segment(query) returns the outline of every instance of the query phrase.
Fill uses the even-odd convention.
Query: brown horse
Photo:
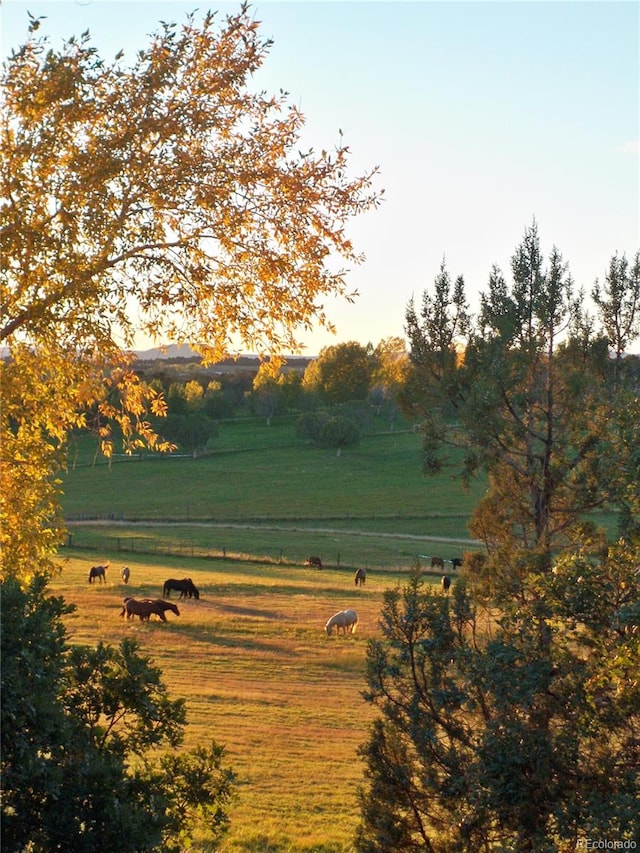
[[[124,584],[128,584],[130,577],[130,570],[128,566],[124,566],[121,570],[121,578]]]
[[[363,568],[358,568],[355,574],[355,586],[364,586],[366,579],[366,570]]]
[[[90,584],[94,582],[94,580],[99,579],[101,583],[106,583],[106,570],[109,564],[105,564],[107,565],[93,566],[89,571],[88,580]]]
[[[170,597],[171,590],[178,591],[180,592],[180,598],[186,597],[199,599],[200,595],[191,578],[185,578],[181,579],[169,579],[165,581],[163,588],[163,596]]]
[[[306,560],[304,565],[306,566],[313,567],[320,570],[323,566],[321,559],[317,556],[309,556]]]
[[[433,556],[431,559],[431,568],[437,567],[443,570],[444,568],[444,558],[437,556]]]
[[[445,575],[443,575],[441,580],[441,584],[442,588],[445,593],[448,593],[451,583],[449,576]]]
[[[180,612],[178,606],[172,602],[161,599],[143,599],[143,601],[150,601],[154,605],[158,612],[161,611],[164,613],[170,611],[179,616]]]
[[[166,602],[161,599],[143,599],[139,600],[128,597],[124,599],[124,604],[120,616],[125,616],[129,619],[137,615],[141,621],[149,621],[152,614],[157,615],[162,621],[167,622],[165,611],[168,609],[179,615],[179,609],[170,602]]]

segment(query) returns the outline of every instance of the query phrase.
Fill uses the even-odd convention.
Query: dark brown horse
[[[437,556],[433,556],[430,563],[432,568],[437,567],[443,570],[444,568],[444,558]]]
[[[170,602],[166,602],[161,599],[138,599],[126,597],[120,615],[122,618],[126,613],[126,618],[129,619],[137,615],[141,621],[149,621],[152,614],[157,615],[161,621],[167,622],[165,614],[166,610],[170,610],[180,616],[178,607]]]
[[[323,564],[319,556],[309,556],[305,562],[305,566],[313,567],[319,569],[319,570],[323,568]]]
[[[154,606],[157,611],[162,611],[164,614],[168,611],[172,612],[176,615],[180,615],[179,607],[172,602],[161,599],[143,599],[143,601],[150,601]]]
[[[185,578],[181,579],[169,579],[165,581],[163,588],[163,597],[170,597],[171,590],[178,591],[180,594],[179,598],[194,598],[199,599],[200,595],[191,578]]]
[[[93,566],[89,571],[88,580],[90,584],[94,582],[94,580],[99,579],[101,583],[106,583],[106,571],[108,564],[107,565]]]
[[[355,574],[355,586],[364,586],[366,579],[366,570],[363,568],[358,568]]]
[[[445,593],[448,593],[451,583],[449,576],[445,575],[443,575],[441,581],[442,588]]]

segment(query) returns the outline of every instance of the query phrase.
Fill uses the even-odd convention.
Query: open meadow
[[[271,424],[256,420],[221,425],[214,452],[203,458],[143,458],[93,464],[95,448],[83,437],[74,445],[63,503],[70,529],[69,545],[60,552],[65,567],[52,586],[78,607],[67,620],[72,643],[116,642],[133,636],[162,669],[172,696],[188,700],[187,748],[212,738],[226,747],[228,760],[238,777],[237,796],[231,809],[231,829],[221,848],[228,853],[349,853],[358,819],[357,787],[364,782],[358,748],[366,739],[374,711],[363,700],[367,640],[378,635],[378,620],[385,588],[396,585],[423,554],[423,565],[432,553],[450,558],[473,546],[465,525],[483,485],[465,492],[449,471],[430,481],[423,477],[420,464],[421,438],[411,431],[364,437],[359,446],[341,452],[313,449],[295,440],[291,418]],[[168,615],[168,623],[127,621],[119,617],[124,595],[159,596],[166,578],[190,576],[202,594],[200,600],[179,601],[180,616]],[[360,619],[355,634],[327,637],[323,627],[332,613],[352,606]],[[106,585],[88,585],[89,567],[109,562]],[[364,589],[354,587],[354,568],[361,566],[369,571]],[[325,568],[320,571],[303,566],[309,554],[321,555]],[[132,570],[129,586],[120,583],[120,567],[125,564]]]
[[[94,464],[95,446],[83,438],[72,449],[69,472],[64,479],[63,506],[74,548],[87,548],[126,560],[128,553],[178,554],[185,556],[220,556],[231,555],[280,562],[302,563],[309,553],[318,553],[332,565],[409,568],[420,555],[441,554],[448,558],[473,545],[466,526],[472,510],[484,489],[483,482],[475,482],[467,492],[448,467],[438,477],[424,478],[421,468],[421,437],[411,431],[370,435],[338,456],[334,450],[312,448],[295,439],[292,419],[281,419],[268,427],[260,420],[221,424],[214,451],[202,458],[118,458],[111,463]]]
[[[106,584],[88,584],[88,569],[98,561],[97,555],[69,551],[51,589],[78,607],[66,620],[71,643],[119,642],[122,637],[134,638],[161,668],[172,697],[187,699],[186,748],[214,739],[226,747],[226,759],[237,775],[236,797],[230,811],[231,829],[220,850],[232,853],[348,853],[358,819],[357,787],[362,783],[362,765],[356,751],[365,740],[374,711],[362,700],[367,640],[378,635],[378,620],[384,589],[401,581],[400,572],[369,571],[365,586],[356,588],[351,570],[218,560],[170,558],[153,562],[137,556],[128,561],[132,576],[127,587],[120,580],[120,565],[112,562],[106,571]],[[160,597],[166,578],[190,576],[200,591],[200,600],[176,600],[181,615],[167,614],[168,622],[125,620],[119,617],[124,595]],[[350,606],[356,609],[360,619],[355,634],[327,636],[323,627],[329,616]]]
[[[411,431],[364,436],[359,446],[342,451],[314,449],[295,440],[291,418],[267,426],[260,420],[223,424],[213,452],[203,458],[140,458],[93,464],[95,448],[85,437],[76,442],[64,487],[63,507],[69,524],[69,540],[59,554],[65,568],[52,585],[78,608],[67,620],[72,643],[116,642],[132,636],[162,669],[172,696],[188,700],[187,748],[214,739],[225,746],[238,780],[237,795],[230,812],[231,829],[221,848],[225,853],[350,853],[358,817],[357,789],[364,779],[358,748],[366,740],[374,712],[363,700],[367,640],[376,637],[384,589],[397,585],[416,564],[428,571],[431,555],[451,559],[479,546],[470,539],[466,524],[485,487],[479,480],[466,492],[447,465],[438,476],[425,478],[421,470],[421,437]],[[161,596],[164,579],[191,577],[201,593],[200,600],[180,601],[180,616],[168,615],[168,623],[120,620],[119,613],[124,595]],[[332,613],[353,606],[361,619],[354,635],[327,637],[323,626]],[[89,566],[109,563],[106,585],[88,585]],[[369,575],[364,589],[354,586],[354,568],[365,567]],[[320,571],[303,566],[306,556],[318,554],[326,566]],[[131,567],[130,585],[120,584],[120,567]],[[440,577],[424,574],[436,585]]]

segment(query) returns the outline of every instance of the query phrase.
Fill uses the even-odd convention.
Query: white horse
[[[350,627],[351,633],[355,632],[358,621],[358,617],[356,611],[352,609],[348,609],[335,614],[326,622],[325,629],[328,636],[331,636],[334,626],[338,634],[341,627],[344,634]]]

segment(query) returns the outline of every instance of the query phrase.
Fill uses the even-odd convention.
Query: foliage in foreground
[[[569,851],[587,839],[640,842],[640,404],[637,372],[620,355],[640,333],[640,252],[631,266],[614,257],[596,301],[601,312],[601,331],[583,312],[565,263],[554,247],[545,268],[535,222],[512,257],[512,285],[494,268],[475,323],[468,313],[461,277],[453,287],[443,264],[432,295],[425,293],[419,315],[412,304],[407,313],[412,368],[404,399],[424,415],[424,461],[429,472],[443,467],[442,447],[453,445],[465,448],[464,476],[486,472],[489,487],[476,508],[470,529],[486,545],[484,554],[466,556],[463,578],[451,597],[426,595],[417,577],[404,590],[388,593],[382,621],[383,640],[370,644],[368,663],[369,700],[381,710],[364,750],[369,785],[362,793],[362,821],[357,839],[360,853],[395,851]],[[586,517],[600,506],[618,511],[620,540],[611,543]]]
[[[123,640],[117,648],[100,643],[96,648],[68,647],[61,617],[73,609],[62,598],[48,595],[44,578],[36,577],[23,589],[13,577],[3,581],[1,635],[2,671],[1,763],[2,771],[2,849],[11,853],[27,849],[43,853],[51,851],[178,851],[187,847],[194,828],[201,828],[212,842],[221,837],[228,824],[226,810],[232,792],[233,774],[223,763],[224,749],[215,743],[177,754],[185,724],[184,700],[170,700],[159,671],[131,640]]]
[[[368,652],[368,698],[381,712],[361,753],[367,764],[367,789],[361,793],[362,817],[357,846],[362,853],[385,851],[538,851],[574,849],[581,838],[640,841],[640,578],[637,568],[640,551],[619,546],[600,562],[585,554],[565,558],[538,582],[538,614],[535,607],[515,609],[496,618],[476,608],[464,579],[454,585],[450,598],[429,591],[416,574],[405,587],[386,592],[382,618],[382,640],[371,642]],[[543,619],[550,633],[539,631]]]

